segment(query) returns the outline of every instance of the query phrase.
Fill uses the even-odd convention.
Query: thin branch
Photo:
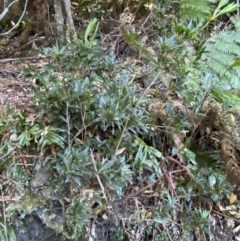
[[[2,203],[3,207],[3,212],[4,226],[4,230],[6,238],[7,241],[8,241],[7,226],[6,227],[7,224],[5,210],[5,203],[3,198],[2,185],[0,188],[1,192],[1,196],[3,201]]]
[[[4,6],[4,9],[1,15],[0,16],[0,22],[2,20],[4,16],[8,13],[9,8],[16,2],[19,0],[16,0],[14,1],[10,4],[7,6]],[[5,5],[5,1],[4,0],[4,5]]]
[[[107,198],[105,192],[105,190],[100,177],[99,177],[96,165],[96,162],[94,158],[92,150],[90,150],[91,152],[91,157],[94,167],[95,173],[96,171],[96,176],[102,192],[104,197],[104,198],[106,201],[107,203]]]
[[[126,131],[128,122],[128,120],[127,120],[124,126],[124,128],[121,134],[120,138],[118,142],[114,156],[115,159],[117,155],[117,152],[121,143],[123,136]]]
[[[141,100],[144,95],[145,97],[145,95],[151,87],[152,86],[154,85],[158,78],[160,74],[160,72],[158,72],[158,73],[154,79],[151,83],[145,90],[141,96],[140,100],[139,101]]]
[[[23,12],[17,23],[18,24],[16,24],[8,31],[4,33],[0,34],[1,35],[7,35],[8,34],[18,26],[22,19],[26,11],[28,0],[26,0]],[[9,7],[11,5],[10,3]],[[18,0],[14,0],[16,1]]]
[[[66,106],[66,115],[67,127],[67,131],[68,145],[68,150],[70,150],[71,146],[70,131],[71,127],[70,129],[70,125],[69,110],[69,105],[67,101]]]

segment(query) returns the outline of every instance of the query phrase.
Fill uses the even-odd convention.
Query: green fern
[[[213,9],[211,5],[210,0],[197,0],[199,1],[193,0],[180,0],[180,17],[182,20],[186,20],[190,19],[195,20],[208,20],[211,15]]]
[[[216,75],[226,83],[233,85],[234,88],[239,88],[240,84],[238,80],[240,76],[239,68],[233,66],[236,60],[239,59],[240,47],[240,28],[238,27],[240,24],[240,19],[232,19],[233,26],[229,26],[226,30],[215,34],[211,37],[206,45],[207,52],[203,55],[204,65],[207,66],[204,72],[210,72]]]
[[[239,6],[237,3],[229,3],[229,0],[197,0],[199,1],[191,0],[180,0],[180,19],[185,20],[203,20],[207,21],[203,28],[205,28],[211,21],[216,20],[219,16],[236,11]],[[218,3],[216,7],[214,3]]]
[[[232,23],[222,31],[214,33],[209,39],[205,45],[205,49],[202,55],[197,62],[197,64],[194,72],[189,76],[192,82],[196,82],[199,84],[199,88],[203,87],[202,91],[203,96],[210,95],[211,97],[224,104],[231,107],[238,112],[240,111],[240,70],[239,66],[240,40],[240,20],[234,17],[231,21]]]
[[[240,51],[240,19],[234,17],[229,24],[223,30],[214,32],[205,43],[198,42],[198,43],[193,50],[187,45],[187,54],[188,58],[192,64],[188,64],[188,73],[186,78],[185,78],[180,91],[186,102],[187,103],[195,102],[196,103],[201,103],[196,105],[196,110],[201,106],[202,100],[209,99],[217,101],[224,104],[225,107],[231,107],[231,110],[236,111],[240,113],[240,59],[239,55]]]

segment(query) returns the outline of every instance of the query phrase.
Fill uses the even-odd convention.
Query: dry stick
[[[223,213],[219,212],[215,210],[210,210],[213,212],[221,216],[235,221],[235,222],[239,222],[239,219],[232,217]]]
[[[91,122],[90,124],[86,126],[85,122],[86,112],[85,110],[81,110],[81,115],[82,123],[83,127],[81,133],[81,141],[84,141],[86,136],[87,128],[87,127],[91,125]],[[82,131],[85,130],[85,132]]]
[[[131,232],[127,230],[125,226],[125,220],[128,221],[130,221],[128,217],[128,219],[124,219],[121,217],[120,217],[123,224],[122,227],[123,225],[124,230],[127,235],[129,239],[129,240],[133,240],[134,238],[133,239],[133,234],[129,233]]]
[[[22,164],[25,168],[26,171],[29,176],[31,173],[28,167],[28,164],[25,158],[26,157],[21,156],[20,159],[22,163]]]
[[[3,212],[4,226],[3,224],[4,228],[6,239],[8,241],[8,236],[6,226],[7,225],[6,221],[5,206],[4,199],[3,198],[2,185],[0,187],[2,199],[3,199],[2,206],[3,204]]]
[[[160,74],[160,73],[159,71],[157,75],[151,83],[145,90],[141,96],[139,102],[143,97],[144,96],[145,96],[147,92],[151,87],[153,84],[154,86],[154,84],[158,78]]]
[[[13,180],[13,179],[10,178],[3,175],[0,175],[1,178],[5,180],[5,179],[10,181],[14,183],[14,184],[18,184],[18,182]]]
[[[22,20],[23,17],[26,11],[28,0],[26,0],[24,7],[24,9],[22,14],[17,23],[18,24],[16,24],[8,31],[4,33],[0,34],[1,35],[5,35],[9,34],[12,30],[16,28]]]
[[[19,0],[15,0],[12,2],[7,6],[6,7],[4,3],[4,9],[2,13],[1,15],[0,13],[0,22],[8,12],[9,8],[16,2]]]
[[[96,119],[87,125],[85,127],[84,118],[82,118],[82,120],[84,127],[77,132],[73,138],[71,142],[71,146],[73,142],[77,137],[78,136],[82,133],[82,131],[93,124],[96,120]]]
[[[141,26],[140,29],[144,29],[143,28],[145,24],[148,20],[152,14],[152,13],[151,11]]]
[[[92,122],[85,126],[84,118],[83,116],[82,120],[84,127],[78,131],[74,137],[73,138],[71,142],[71,146],[73,142],[77,137],[77,136],[81,134],[83,130],[90,126],[95,122],[99,119],[98,118],[92,121]]]
[[[66,114],[67,128],[67,134],[68,138],[67,136],[68,140],[68,148],[70,151],[71,146],[70,133],[70,126],[69,113],[68,106],[69,108],[68,103],[67,101],[66,106]]]
[[[0,199],[0,202],[13,201],[18,201],[23,197],[19,196],[12,197],[9,195],[5,196],[4,197]]]
[[[100,178],[97,172],[99,171],[97,171],[96,162],[94,158],[92,150],[90,148],[91,153],[91,157],[94,167],[95,173],[96,171],[96,176],[98,180],[98,182],[102,191],[104,198],[106,201],[107,203],[107,198],[105,192],[104,187]]]
[[[170,241],[172,241],[172,240],[168,232],[169,231],[166,232],[168,237]]]
[[[172,198],[173,197],[175,196],[178,200],[180,203],[180,201],[175,190],[176,188],[173,181],[172,177],[171,172],[168,172],[166,168],[163,165],[162,169],[165,176],[167,180],[169,187]],[[175,210],[173,210],[173,220],[176,221],[177,213],[177,211]],[[169,173],[170,175],[167,174]]]
[[[19,153],[21,154],[17,155],[17,158],[23,157],[28,158],[39,158],[39,155],[33,155],[23,154]],[[29,164],[27,165],[31,165],[33,164]]]
[[[0,63],[2,63],[14,61],[23,60],[35,59],[46,58],[50,56],[44,56],[40,54],[32,57],[27,57],[15,58],[1,59],[0,58]]]
[[[117,152],[121,143],[123,136],[126,131],[127,127],[126,129],[129,120],[127,120],[124,126],[124,128],[122,132],[118,143],[116,149],[114,156],[115,159],[117,155]]]
[[[11,154],[18,146],[17,144],[15,147],[14,147],[9,151],[7,152],[9,153],[4,154],[6,155],[0,156],[0,159],[3,159]]]
[[[129,196],[127,196],[127,198],[131,198],[132,197],[137,196],[144,191],[155,184],[157,181],[155,181],[142,188],[138,191],[137,192],[132,194]]]
[[[167,156],[167,159],[177,164],[187,171],[190,175],[192,175],[191,172],[188,167],[183,165],[178,161],[172,157],[171,156]]]
[[[7,239],[6,233],[6,230],[4,229],[6,229],[4,225],[1,223],[0,222],[0,226],[2,226],[5,232],[5,235]]]
[[[34,38],[32,39],[28,42],[19,48],[18,47],[17,51],[21,51],[22,49],[27,48],[25,47],[31,44],[31,43],[35,43],[35,41],[37,41],[41,40],[42,42],[42,40],[47,38],[43,37],[38,37],[37,39],[37,36],[42,34],[42,32],[40,32],[36,34],[32,37]],[[13,54],[15,51],[14,49]]]
[[[4,106],[3,97],[0,98],[0,103],[1,101],[0,105],[0,109],[1,115],[2,116],[4,121],[6,121],[7,117],[5,112],[4,114]],[[2,95],[3,90],[1,86],[1,95],[2,97]]]
[[[198,122],[194,128],[191,134],[190,138],[192,139],[193,136],[195,132],[203,120],[204,117],[202,117]]]
[[[162,167],[163,172],[167,180],[169,186],[170,192],[172,197],[176,196],[177,198],[177,195],[175,191],[176,188],[173,182],[172,177],[171,175],[168,175],[168,172],[166,168],[164,167]]]
[[[133,220],[142,221],[143,219],[137,217],[135,218],[136,217],[126,218],[122,218],[121,216],[121,220],[125,220],[123,221],[127,220],[125,221]],[[144,219],[144,221],[149,222],[153,222],[156,220],[152,219],[151,219],[147,218],[149,219]]]

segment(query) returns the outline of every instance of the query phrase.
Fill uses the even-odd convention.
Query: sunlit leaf
[[[237,195],[236,195],[233,193],[231,193],[229,200],[230,205],[231,205],[237,201]]]
[[[211,174],[213,175],[210,175],[208,179],[209,181],[209,185],[210,187],[214,187],[214,186],[216,183],[216,179],[215,175]]]
[[[97,21],[97,18],[95,18],[91,20],[88,25],[86,30],[85,31],[84,37],[85,39],[85,43],[86,43],[90,42],[88,40],[89,35],[91,34],[93,30],[95,25],[96,25]]]
[[[117,156],[123,153],[126,148],[124,147],[119,149],[118,149],[115,154]]]

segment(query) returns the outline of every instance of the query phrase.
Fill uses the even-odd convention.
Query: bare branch
[[[7,13],[9,9],[14,3],[18,1],[19,0],[16,0],[11,3],[11,4],[7,6],[8,1],[4,1],[4,9],[2,13],[1,15],[0,13],[0,22]]]
[[[16,24],[8,31],[4,33],[0,34],[1,35],[6,35],[8,34],[18,26],[22,19],[26,11],[28,0],[26,0],[24,7],[23,13],[22,14],[17,23],[18,24]],[[9,7],[11,7],[14,3],[18,1],[19,0],[17,0],[13,1],[7,8],[5,8],[3,12],[0,16],[0,21],[1,19],[2,14],[3,16],[2,18],[5,16],[8,11]],[[6,9],[6,13],[3,15],[3,14],[5,11]]]

